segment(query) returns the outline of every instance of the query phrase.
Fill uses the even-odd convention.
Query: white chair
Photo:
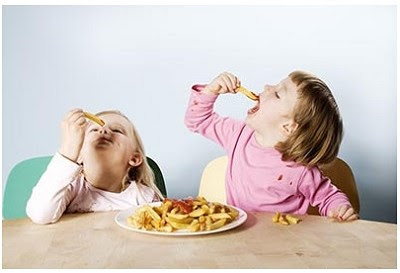
[[[200,183],[198,195],[206,198],[207,200],[214,201],[226,204],[225,178],[227,164],[228,160],[227,156],[223,156],[215,159],[209,162],[205,168],[202,175]]]

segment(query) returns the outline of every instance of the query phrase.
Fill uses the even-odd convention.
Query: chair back
[[[26,205],[31,195],[33,187],[35,186],[46,169],[52,157],[50,156],[45,156],[43,157],[38,157],[25,160],[17,164],[11,171],[8,177],[3,198],[3,219],[14,219],[26,217]],[[163,176],[159,167],[153,159],[147,157],[148,164],[154,172],[156,185],[164,196],[166,197],[167,193]]]
[[[226,198],[225,179],[226,171],[228,160],[227,156],[223,156],[217,158],[213,160],[208,163],[203,171],[200,183],[198,195],[204,197],[208,200],[222,203],[226,205]]]
[[[321,172],[330,179],[333,184],[344,193],[346,194],[355,211],[358,213],[360,212],[360,202],[355,179],[352,171],[349,165],[343,160],[337,157],[333,162],[325,165],[321,165],[320,168]],[[310,206],[307,212],[309,214],[315,215],[319,215],[318,208]]]
[[[227,156],[222,156],[211,161],[207,164],[203,172],[200,183],[199,191],[198,195],[204,197],[209,200],[224,203],[226,203],[225,176],[228,161]],[[354,209],[359,213],[360,205],[356,184],[351,168],[340,158],[336,158],[331,164],[320,167],[321,170],[324,175],[330,178],[333,184],[347,195]],[[318,209],[310,206],[307,212],[308,214],[319,215]]]

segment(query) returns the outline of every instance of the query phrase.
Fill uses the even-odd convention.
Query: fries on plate
[[[237,219],[239,215],[238,211],[232,207],[215,202],[208,202],[204,197],[198,197],[194,199],[190,198],[180,200],[170,199],[165,199],[159,206],[153,207],[145,205],[137,209],[134,214],[128,217],[127,222],[131,225],[139,229],[163,232],[172,232],[178,230],[186,230],[191,232],[206,231],[214,230],[220,228]]]

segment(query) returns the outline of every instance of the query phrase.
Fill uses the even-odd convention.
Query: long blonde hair
[[[321,164],[326,164],[334,160],[338,153],[343,136],[343,125],[338,106],[328,86],[321,80],[315,76],[302,71],[295,71],[289,74],[290,79],[296,84],[297,88],[298,100],[294,112],[294,120],[298,125],[297,129],[290,135],[286,141],[280,142],[276,145],[276,149],[282,153],[282,159],[285,161],[293,161],[310,167]]]
[[[143,143],[135,127],[128,117],[121,112],[117,110],[109,110],[105,111],[102,111],[96,114],[98,116],[109,114],[116,114],[121,116],[125,118],[131,125],[133,136],[133,140],[135,144],[136,152],[138,152],[142,158],[143,163],[138,166],[129,168],[127,173],[125,177],[122,182],[122,189],[126,189],[132,181],[142,184],[149,187],[154,190],[154,191],[160,200],[163,200],[164,198],[162,194],[158,188],[155,183],[155,177],[154,173],[148,163],[147,158],[145,152]]]

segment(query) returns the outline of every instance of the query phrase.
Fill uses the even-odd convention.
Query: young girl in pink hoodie
[[[229,73],[222,73],[207,85],[197,85],[193,86],[184,122],[191,131],[199,133],[216,142],[226,150],[228,157],[226,180],[227,203],[249,211],[265,211],[298,214],[305,214],[310,204],[318,207],[321,215],[348,221],[358,218],[347,197],[330,182],[329,178],[323,176],[317,165],[331,162],[337,156],[343,133],[342,120],[335,100],[327,85],[317,77],[301,71],[295,71],[276,85],[266,85],[255,106],[249,110],[245,121],[238,121],[228,117],[222,117],[213,111],[214,103],[220,94],[236,93],[242,82],[235,76]]]

